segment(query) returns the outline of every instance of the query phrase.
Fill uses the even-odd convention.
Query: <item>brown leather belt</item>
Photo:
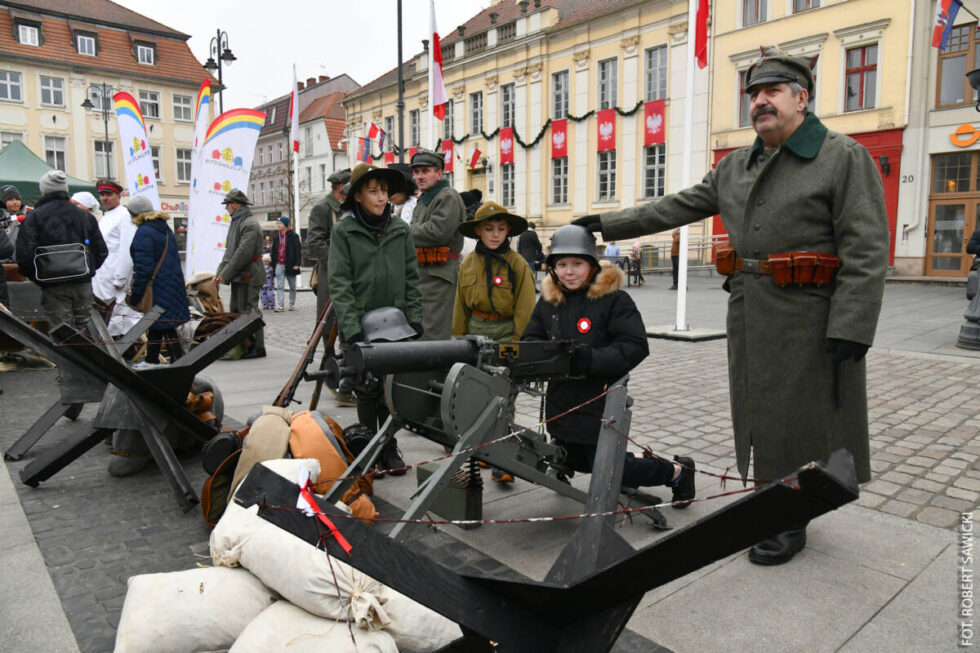
[[[488,320],[493,321],[504,321],[514,319],[511,317],[507,317],[494,313],[485,313],[474,309],[470,312],[475,316]]]
[[[750,259],[736,258],[735,263],[735,270],[748,273],[766,274],[770,274],[770,268],[768,259]]]
[[[803,251],[770,254],[767,259],[752,259],[736,257],[734,250],[726,240],[713,246],[717,272],[724,276],[730,276],[737,272],[771,275],[773,282],[780,287],[792,284],[801,285],[810,284],[821,286],[830,283],[842,261],[834,254]]]

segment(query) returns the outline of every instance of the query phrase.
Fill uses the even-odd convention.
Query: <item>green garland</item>
[[[524,149],[530,149],[536,146],[541,140],[553,121],[549,118],[543,125],[534,139],[529,144],[523,141],[516,127],[513,128],[514,140]],[[639,99],[632,109],[626,110],[617,107],[613,107],[617,114],[624,117],[635,115],[645,102]],[[587,120],[595,114],[597,110],[593,109],[580,116],[567,115],[567,119],[577,123]],[[484,140],[490,141],[499,134],[500,126],[492,132],[488,134],[481,129],[480,134]],[[450,140],[457,145],[462,145],[472,137],[471,133],[459,139],[453,137],[441,140]],[[383,158],[384,152],[376,156],[372,154],[372,159],[376,161]],[[397,145],[393,145],[393,152],[397,155],[400,151]]]

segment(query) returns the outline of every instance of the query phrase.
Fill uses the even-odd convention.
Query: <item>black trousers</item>
[[[156,365],[159,361],[159,356],[163,347],[166,347],[171,363],[181,357],[184,352],[179,340],[179,337],[175,329],[165,329],[163,330],[147,330],[147,337],[146,362]]]
[[[632,452],[627,452],[625,457],[622,482],[623,487],[633,488],[665,485],[672,480],[674,473],[674,467],[672,462],[658,458],[637,458]],[[555,441],[565,449],[566,457],[565,462],[576,471],[587,473],[591,473],[595,461],[597,446],[593,445],[566,442],[561,440]]]
[[[679,255],[672,255],[671,258],[672,266],[673,284],[676,288],[678,285]]]

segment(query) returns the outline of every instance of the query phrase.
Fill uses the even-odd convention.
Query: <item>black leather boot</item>
[[[806,543],[806,524],[798,528],[782,532],[755,545],[750,550],[748,556],[751,562],[762,565],[776,565],[783,564],[791,560],[793,556],[804,548]]]

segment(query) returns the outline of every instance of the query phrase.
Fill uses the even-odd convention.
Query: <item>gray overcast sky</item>
[[[397,0],[125,0],[114,0],[119,4],[191,36],[189,44],[194,55],[203,63],[207,59],[210,42],[218,28],[228,32],[230,48],[239,60],[223,68],[225,110],[256,106],[267,100],[289,92],[292,80],[292,64],[296,63],[297,79],[347,73],[362,86],[397,65]],[[421,40],[428,37],[428,0],[403,0],[403,57],[407,59],[422,49]],[[436,20],[440,35],[446,34],[489,5],[491,0],[436,0]]]

